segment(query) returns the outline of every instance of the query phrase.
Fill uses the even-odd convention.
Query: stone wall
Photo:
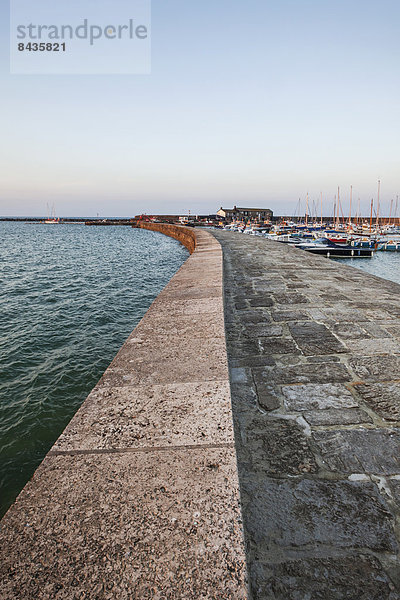
[[[1,522],[0,537],[0,600],[76,600],[85,598],[104,600],[180,600],[194,599],[243,600],[247,597],[245,559],[223,317],[222,254],[220,244],[207,232],[157,224],[163,231],[197,248],[155,301]]]
[[[156,223],[138,222],[136,227],[153,231],[156,231],[176,239],[184,245],[192,255],[196,247],[196,234],[193,228],[163,223]]]

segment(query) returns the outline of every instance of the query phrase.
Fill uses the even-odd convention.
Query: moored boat
[[[313,242],[305,242],[295,245],[295,247],[316,254],[328,257],[364,258],[369,258],[373,256],[374,251],[370,248],[358,248],[352,245],[342,245],[336,244],[325,238],[321,238]]]

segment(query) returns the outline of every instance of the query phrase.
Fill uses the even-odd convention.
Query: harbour
[[[349,266],[262,238],[218,230],[207,231],[156,224],[143,225],[194,243],[191,255],[139,323],[2,521],[1,595],[49,600],[62,589],[63,597],[80,594],[121,597],[128,591],[133,598],[216,597],[228,600],[292,600],[312,594],[337,600],[355,593],[359,599],[394,600],[400,596],[398,519],[400,514],[398,453],[400,422],[398,381],[400,372],[399,285]],[[397,259],[396,253],[381,253],[382,258]]]
[[[398,60],[400,3],[299,1],[205,2],[60,2],[16,0],[0,6],[5,52],[1,79],[2,151],[0,190],[0,600],[400,600],[400,229]]]
[[[141,248],[132,246],[132,235],[150,235],[132,231],[132,220],[128,220],[129,228],[106,228],[110,233],[99,234],[85,228],[83,222],[69,230],[64,227],[39,230],[14,221],[1,223],[4,245],[22,243],[20,258],[27,261],[18,276],[8,281],[8,287],[3,287],[3,295],[8,295],[7,310],[3,310],[2,335],[2,362],[7,365],[2,372],[0,392],[13,400],[12,406],[2,401],[3,423],[0,433],[2,508],[3,513],[45,454],[87,392],[100,375],[107,362],[107,344],[110,358],[141,315],[151,296],[151,292],[145,291],[143,308],[140,307],[140,290],[127,292],[127,282],[123,280],[110,295],[132,298],[134,310],[132,318],[123,308],[104,309],[108,315],[94,313],[94,319],[87,321],[86,309],[96,301],[95,290],[104,288],[108,279],[111,287],[114,276],[109,272],[98,278],[91,272],[68,284],[70,268],[66,258],[71,250],[68,245],[73,242],[79,248],[90,247],[90,260],[94,260],[93,266],[99,263],[92,251],[100,244],[113,244],[107,251],[113,255],[116,243],[120,248],[116,256],[120,259],[124,256],[124,246],[134,255],[133,264],[125,253],[127,274],[133,268],[132,276],[142,277],[144,264],[142,253],[147,244]],[[321,255],[338,260],[400,284],[398,263],[400,257],[388,247],[365,248],[361,245],[348,248],[333,243],[322,248]],[[248,228],[252,236],[278,241],[281,237],[293,235],[295,241],[277,244],[283,250],[285,246],[300,247],[300,233],[264,233]],[[26,251],[33,245],[45,255],[39,274],[35,272],[35,266],[28,261]],[[140,288],[147,291],[147,285],[153,286],[156,294],[170,274],[167,268],[160,279],[155,268],[153,282],[140,280]],[[111,333],[107,332],[114,315],[126,323],[119,337],[115,337],[114,325]],[[29,331],[38,332],[25,342],[23,324],[19,317],[22,311],[29,316]],[[11,267],[5,253],[2,265],[3,281],[7,280]],[[302,232],[304,244],[311,242],[312,231]],[[160,257],[160,265],[166,265],[168,257]],[[40,406],[40,423],[32,411],[37,411]],[[39,367],[42,360],[41,345],[46,355],[43,359],[43,368]],[[362,253],[373,260],[360,261]],[[81,356],[71,349],[82,347]],[[56,246],[61,242],[64,258]],[[21,353],[17,353],[17,340],[20,340]],[[68,287],[69,300],[62,298]],[[178,260],[185,260],[183,248]],[[164,246],[166,251],[177,251],[172,247]],[[17,259],[14,250],[9,260]],[[240,231],[235,223],[230,229]],[[36,277],[36,285],[32,285],[32,277]],[[82,382],[77,374],[85,374]],[[93,363],[93,352],[98,358]],[[36,254],[33,250],[31,262]],[[29,445],[25,440],[29,434]],[[106,251],[102,248],[100,256]]]

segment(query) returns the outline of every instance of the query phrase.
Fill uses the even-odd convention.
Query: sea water
[[[0,222],[0,516],[8,508],[98,380],[130,333],[159,293],[188,256],[188,251],[175,240],[154,232],[120,226],[105,227],[77,225],[34,224]]]
[[[355,267],[377,276],[400,284],[400,252],[380,251],[376,251],[372,258],[361,258],[333,259],[340,264],[344,264]]]

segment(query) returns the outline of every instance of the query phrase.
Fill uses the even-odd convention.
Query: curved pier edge
[[[174,600],[191,598],[243,600],[247,599],[246,569],[224,329],[222,275],[222,251],[219,243],[207,232],[181,227],[176,231],[165,225],[158,230],[193,244],[192,254],[157,298],[3,519],[0,528],[0,599],[156,599]]]
[[[187,248],[192,255],[195,250],[197,245],[197,240],[201,245],[201,232],[195,233],[193,228],[170,224],[158,223],[148,223],[139,221],[132,227],[137,228],[145,229],[158,232],[173,238],[177,240]]]

